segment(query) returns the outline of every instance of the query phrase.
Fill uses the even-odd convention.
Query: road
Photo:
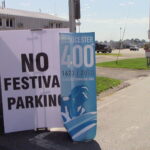
[[[149,86],[150,81],[150,77],[143,77],[145,78],[131,80],[131,86],[117,92],[110,96],[103,98],[103,101],[98,101],[98,130],[96,139],[97,141],[101,146],[102,150],[150,150],[150,93],[150,84]]]
[[[97,67],[96,73],[97,71],[97,76],[103,76],[112,78],[119,79],[124,81],[129,80],[136,78],[149,76],[150,74],[150,70],[136,70],[126,69],[110,68]],[[131,51],[128,49],[124,49],[125,50],[121,50],[120,54],[121,52],[122,56],[118,58],[121,59],[125,59],[132,58],[145,57],[145,51],[142,49],[141,49],[138,51]],[[99,62],[112,61],[116,60],[116,57],[115,56],[99,55],[97,57],[96,55],[96,60],[97,64]],[[118,53],[118,50],[114,50],[113,53]]]
[[[145,77],[150,75],[150,70],[136,70],[126,69],[110,68],[97,67],[96,72],[97,72],[97,76],[102,76],[111,78],[118,79],[125,81],[130,80],[136,78],[138,78]]]
[[[121,59],[136,58],[141,57],[145,57],[145,51],[142,49],[141,49],[138,51],[131,51],[128,49],[124,49],[120,51],[121,56],[118,58]],[[98,62],[113,61],[117,60],[117,56],[110,56],[112,55],[109,56],[105,55],[107,56],[103,55],[98,55],[97,54],[96,59],[97,64]],[[112,53],[114,54],[118,54],[119,52],[119,50],[113,50]]]
[[[98,101],[98,130],[96,138],[97,142],[101,145],[102,150],[150,150],[150,93],[150,71],[140,71],[132,70],[124,69],[126,70],[120,69],[111,69],[97,68],[97,75],[102,75],[102,73],[105,77],[107,73],[109,77],[119,78],[127,82],[131,85],[130,86],[114,93],[111,95],[103,97],[103,101]],[[120,59],[138,57],[144,57],[144,53],[141,49],[139,52],[131,52],[128,50],[123,50],[122,52],[124,58]],[[108,56],[112,58],[111,59],[105,56],[99,57],[97,57],[97,62],[107,61],[114,60],[113,56]]]

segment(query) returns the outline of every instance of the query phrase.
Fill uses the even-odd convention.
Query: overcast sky
[[[96,40],[119,40],[120,38],[120,30],[122,34],[123,33],[125,27],[125,35],[124,39],[130,38],[136,38],[148,40],[147,37],[147,33],[149,26],[149,6],[150,0],[81,0],[81,32],[95,32],[96,34]],[[6,7],[9,8],[21,9],[26,10],[37,11],[42,10],[42,12],[53,14],[66,18],[68,18],[68,0],[6,0]]]

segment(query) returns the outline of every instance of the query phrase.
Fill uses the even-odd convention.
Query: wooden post
[[[0,79],[0,134],[3,134],[4,132],[4,126],[3,115],[3,111],[2,100],[2,96],[1,83],[1,76]]]

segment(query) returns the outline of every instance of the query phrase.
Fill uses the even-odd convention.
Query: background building
[[[1,8],[0,9],[0,30],[19,29],[31,29],[48,28],[68,28],[69,26],[69,22],[66,20],[62,18],[52,15],[44,13],[38,12],[25,11],[23,10],[10,9],[3,7]]]

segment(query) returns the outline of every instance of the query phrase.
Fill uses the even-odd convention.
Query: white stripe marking
[[[91,116],[91,117],[83,121],[76,125],[72,127],[68,130],[69,132],[82,124],[85,123],[90,120],[96,120],[96,116]]]
[[[88,126],[76,134],[72,137],[74,139],[79,136],[86,132],[87,131],[97,125],[96,124],[96,123],[93,124]]]
[[[66,124],[70,122],[79,118],[80,117],[90,114],[97,114],[97,112],[90,112],[88,113],[80,115],[82,116],[78,116],[76,117],[71,119],[71,121],[67,121],[63,124]]]

